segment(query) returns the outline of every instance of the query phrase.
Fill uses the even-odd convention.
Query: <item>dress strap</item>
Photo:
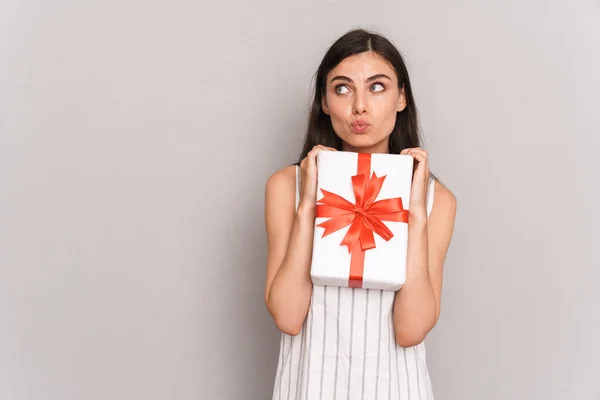
[[[295,209],[297,210],[299,205],[300,195],[300,170],[299,166],[295,166],[296,177],[295,181],[296,185],[295,196]]]
[[[434,195],[435,179],[431,178],[431,180],[429,183],[428,187],[427,204],[427,216],[429,217],[430,214],[432,210],[433,205]]]

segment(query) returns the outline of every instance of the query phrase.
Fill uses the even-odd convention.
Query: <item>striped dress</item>
[[[273,392],[273,400],[365,399],[370,400],[434,400],[432,388],[426,362],[426,350],[423,342],[413,347],[404,348],[397,345],[394,339],[392,312],[395,292],[370,289],[361,289],[314,285],[309,310],[301,331],[296,337],[281,333],[279,357]],[[434,180],[430,179],[426,206],[428,217],[432,209]],[[299,169],[296,165],[296,209],[299,201]]]

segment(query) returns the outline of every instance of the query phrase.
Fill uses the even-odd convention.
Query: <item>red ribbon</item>
[[[380,191],[386,176],[378,177],[374,172],[370,178],[371,164],[371,153],[358,153],[357,175],[352,176],[352,180],[356,203],[352,203],[337,194],[321,189],[325,197],[317,201],[316,217],[331,218],[317,225],[325,229],[322,238],[349,225],[350,227],[340,244],[348,247],[351,258],[349,281],[349,287],[362,288],[365,251],[376,247],[374,237],[374,232],[388,242],[394,235],[382,221],[408,222],[408,211],[403,208],[401,197],[375,201]]]

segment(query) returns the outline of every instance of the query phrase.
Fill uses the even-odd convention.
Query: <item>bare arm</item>
[[[314,224],[314,215],[311,220],[311,210],[295,212],[295,181],[289,178],[289,171],[281,170],[271,176],[267,182],[265,196],[265,218],[267,233],[268,252],[265,297],[266,305],[280,331],[295,336],[300,330],[308,311],[312,287],[310,279],[310,265]]]
[[[406,284],[396,294],[393,313],[396,341],[401,347],[409,347],[421,343],[428,333],[435,325],[439,317],[444,262],[453,232],[456,209],[456,200],[452,193],[436,180],[434,191],[435,197],[431,214],[429,219],[417,218],[409,221],[409,243],[407,263],[407,275]]]
[[[295,166],[290,166],[273,174],[267,182],[265,190],[265,219],[268,249],[265,295],[265,303],[279,330],[290,335],[295,335],[299,333],[308,312],[312,290],[310,271],[315,218],[316,190],[316,154],[321,150],[330,148],[316,146],[301,163],[302,187],[300,193],[301,198],[297,213],[295,209]]]

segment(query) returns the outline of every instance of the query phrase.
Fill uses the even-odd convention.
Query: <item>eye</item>
[[[373,90],[377,92],[384,90],[385,88],[383,84],[379,83],[374,83],[371,87],[371,88],[379,86],[382,89],[378,90]]]
[[[345,94],[348,92],[343,92],[338,89],[344,89],[349,90],[346,85],[339,85],[335,87],[334,90],[337,94]]]

